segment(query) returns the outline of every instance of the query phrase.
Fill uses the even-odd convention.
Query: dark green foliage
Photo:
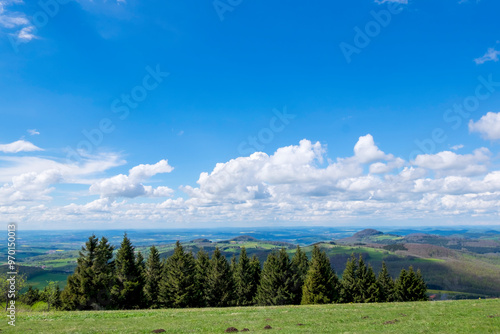
[[[400,250],[407,251],[408,249],[402,244],[389,244],[391,245],[386,245],[382,247],[383,249],[395,252],[396,251]]]
[[[47,310],[50,311],[52,307],[52,309],[56,309],[60,308],[61,304],[61,292],[58,284],[57,284],[53,281],[49,282],[48,283],[48,284],[40,294],[40,300],[41,300],[47,303]]]
[[[111,287],[114,281],[114,262],[111,260],[113,256],[113,246],[109,245],[108,240],[102,236],[100,243],[96,236],[92,235],[83,247],[79,254],[77,261],[77,267],[74,273],[68,277],[67,285],[61,294],[62,308],[70,310],[80,309],[83,310],[93,309],[110,308],[110,295]]]
[[[386,264],[383,261],[382,265],[382,269],[379,274],[377,281],[379,288],[379,302],[392,302],[396,300],[394,295],[395,291],[394,281],[389,274]]]
[[[419,270],[415,273],[412,266],[410,266],[409,270],[402,269],[398,278],[395,283],[395,292],[396,300],[401,302],[412,301],[424,301],[428,300],[426,293],[426,286],[422,276]]]
[[[375,302],[379,301],[379,288],[376,281],[376,277],[371,266],[366,266],[366,265],[361,255],[359,258],[356,275],[357,281],[357,287],[356,291],[358,294],[354,296],[354,302],[360,303],[364,303]]]
[[[292,268],[290,258],[283,247],[279,253],[273,252],[266,259],[261,275],[260,283],[257,290],[256,301],[257,305],[284,305],[293,304],[295,296],[293,293],[293,289],[294,285]]]
[[[256,281],[256,277],[260,271],[260,263],[257,268],[253,262],[248,258],[245,247],[241,248],[240,256],[237,263],[234,267],[233,274],[235,285],[235,300],[237,306],[244,306],[253,305],[255,296],[257,290],[258,278]]]
[[[155,308],[159,307],[158,297],[160,289],[159,287],[162,276],[163,267],[161,262],[159,253],[156,247],[152,246],[150,250],[148,258],[145,264],[144,273],[144,295],[145,301],[148,307]]]
[[[215,307],[222,307],[231,306],[234,302],[234,281],[230,266],[226,258],[221,253],[217,246],[211,258],[207,279],[207,287],[206,294],[208,306]]]
[[[119,308],[130,309],[146,307],[213,307],[259,305],[272,305],[305,304],[320,304],[336,302],[354,302],[358,303],[396,301],[411,301],[426,300],[426,285],[419,269],[416,273],[412,268],[402,270],[398,279],[394,283],[384,262],[377,279],[371,266],[366,264],[361,256],[357,259],[353,254],[347,263],[340,283],[325,252],[315,244],[310,262],[299,246],[291,260],[285,248],[269,254],[262,269],[256,254],[249,260],[245,247],[241,247],[240,257],[233,256],[229,263],[217,247],[211,258],[202,248],[198,253],[196,259],[177,242],[173,254],[162,263],[157,249],[152,245],[147,261],[135,250],[126,233],[113,261],[113,248],[104,237],[100,240],[93,234],[80,252],[75,272],[68,277],[68,283],[62,294],[57,286],[51,284],[41,292],[31,287],[21,296],[24,302],[31,305],[39,300],[46,300],[52,308],[71,310],[108,309]]]
[[[339,283],[338,279],[331,267],[329,259],[324,251],[321,251],[319,247],[315,245],[312,252],[312,256],[304,283],[301,304],[325,304],[338,301],[339,297],[338,289]]]
[[[359,294],[358,290],[357,277],[357,271],[358,273],[357,265],[357,261],[353,253],[350,259],[346,262],[346,267],[343,273],[341,282],[340,301],[343,303],[347,303],[354,302],[355,297]]]
[[[34,288],[30,285],[27,290],[21,297],[21,301],[26,304],[30,306],[41,300],[41,296],[40,292],[38,288]]]
[[[210,259],[208,253],[202,249],[200,249],[197,254],[195,262],[195,266],[196,302],[197,300],[196,307],[204,307],[208,305],[207,298],[207,280],[210,268]]]
[[[300,304],[302,300],[302,290],[305,279],[308,271],[309,265],[309,261],[306,254],[301,249],[298,245],[296,251],[291,261],[293,274],[294,275],[293,279],[294,285],[292,290],[295,296],[294,300],[294,304]]]
[[[142,255],[140,255],[140,264],[136,257],[134,248],[130,240],[125,232],[124,237],[119,249],[117,250],[115,262],[115,275],[116,281],[112,291],[112,297],[115,307],[126,309],[132,309],[141,307],[144,299],[142,291],[143,289],[143,282],[141,270],[143,263]]]
[[[164,265],[164,277],[160,285],[160,300],[164,306],[177,308],[192,307],[196,305],[195,259],[192,253],[186,253],[181,245],[177,240],[173,255],[167,259]]]

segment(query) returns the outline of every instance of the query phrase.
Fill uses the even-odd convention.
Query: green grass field
[[[164,329],[168,333],[224,333],[228,327],[234,327],[240,330],[247,328],[253,333],[270,333],[274,332],[287,333],[500,333],[500,299],[489,299],[485,300],[470,300],[435,302],[396,303],[374,304],[348,304],[301,306],[228,308],[146,310],[134,311],[51,312],[18,312],[15,329],[8,325],[5,318],[0,325],[1,333],[149,333],[157,329]],[[273,329],[263,329],[267,325]]]

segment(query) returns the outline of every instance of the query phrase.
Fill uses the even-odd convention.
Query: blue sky
[[[25,229],[56,228],[141,228],[245,225],[413,225],[498,224],[500,217],[500,39],[499,2],[492,0],[393,1],[385,0],[299,2],[199,1],[150,1],[54,0],[38,2],[0,0],[0,220],[20,222]]]

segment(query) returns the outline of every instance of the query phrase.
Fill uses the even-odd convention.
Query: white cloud
[[[0,152],[9,153],[29,152],[36,151],[42,151],[44,150],[36,146],[30,142],[23,140],[19,140],[17,141],[12,143],[6,144],[0,144]]]
[[[279,148],[272,155],[260,152],[216,164],[212,170],[200,174],[196,187],[186,186],[180,187],[188,196],[173,197],[173,190],[165,186],[152,186],[151,179],[154,175],[171,172],[172,168],[165,159],[155,164],[139,165],[130,169],[127,175],[122,174],[95,180],[96,174],[106,172],[112,167],[125,163],[118,155],[105,154],[87,158],[79,163],[62,162],[51,158],[8,156],[0,156],[0,180],[17,171],[0,190],[0,213],[5,220],[25,221],[28,225],[40,222],[68,222],[153,223],[159,226],[164,223],[186,224],[207,222],[223,224],[227,223],[268,222],[272,221],[305,223],[310,222],[349,222],[362,219],[403,222],[409,219],[421,219],[427,221],[449,219],[456,221],[479,217],[497,222],[500,215],[500,171],[492,169],[491,152],[484,148],[462,155],[449,151],[417,156],[415,161],[409,162],[385,153],[376,146],[371,135],[359,137],[353,156],[328,159],[326,145],[304,139],[297,144]],[[68,199],[64,204],[65,193],[58,184],[76,184],[90,184],[90,193],[80,186],[81,192],[77,194],[78,204]],[[56,205],[52,197],[54,192],[58,194]]]
[[[360,137],[357,143],[354,148],[355,157],[362,163],[370,163],[379,160],[388,160],[392,159],[392,156],[387,155],[383,152],[375,145],[373,137],[369,133],[368,135]]]
[[[476,122],[470,120],[469,125],[469,132],[476,132],[480,133],[483,138],[491,140],[500,140],[500,112],[498,113],[489,112]]]
[[[489,61],[493,61],[497,62],[499,59],[500,51],[495,50],[495,48],[489,48],[487,52],[481,57],[474,59],[475,63],[479,65]]]
[[[34,136],[35,135],[40,135],[40,132],[38,130],[34,129],[28,129],[27,131],[30,135]]]
[[[167,160],[162,160],[154,165],[139,165],[129,170],[129,176],[121,174],[97,182],[91,185],[90,190],[90,194],[99,194],[103,198],[113,198],[120,197],[133,198],[141,196],[152,197],[163,197],[172,196],[173,190],[167,187],[162,187],[154,188],[150,186],[144,186],[142,183],[153,176],[160,173],[169,173],[174,169],[169,165]]]
[[[418,155],[412,163],[420,167],[435,171],[440,171],[442,175],[471,175],[485,173],[487,170],[487,165],[490,161],[491,152],[486,148],[475,149],[473,154],[460,155],[450,151],[445,151],[434,154],[430,154]]]
[[[15,11],[11,11],[8,7],[15,5],[20,5],[24,4],[22,0],[0,0],[0,26],[7,33],[16,36],[20,40],[25,42],[37,37],[33,34],[36,30],[36,29],[27,18],[24,13]]]
[[[457,144],[459,145],[455,145],[450,148],[454,151],[455,151],[459,150],[465,147],[464,146],[463,144]]]

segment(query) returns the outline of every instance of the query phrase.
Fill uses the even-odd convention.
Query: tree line
[[[196,255],[186,251],[178,240],[171,256],[161,261],[157,247],[151,246],[146,261],[141,253],[136,251],[126,233],[120,246],[113,257],[114,248],[104,236],[100,240],[93,234],[80,251],[75,272],[68,277],[67,285],[51,303],[65,310],[116,309],[164,308],[244,306],[255,305],[273,305],[382,302],[427,300],[425,283],[420,271],[402,269],[396,281],[390,275],[384,262],[377,277],[370,265],[366,265],[362,257],[351,256],[340,279],[332,268],[325,252],[315,245],[310,260],[299,245],[291,258],[285,249],[271,252],[262,266],[256,256],[248,257],[245,247],[241,247],[239,256],[228,261],[217,246],[211,257],[203,248]]]

